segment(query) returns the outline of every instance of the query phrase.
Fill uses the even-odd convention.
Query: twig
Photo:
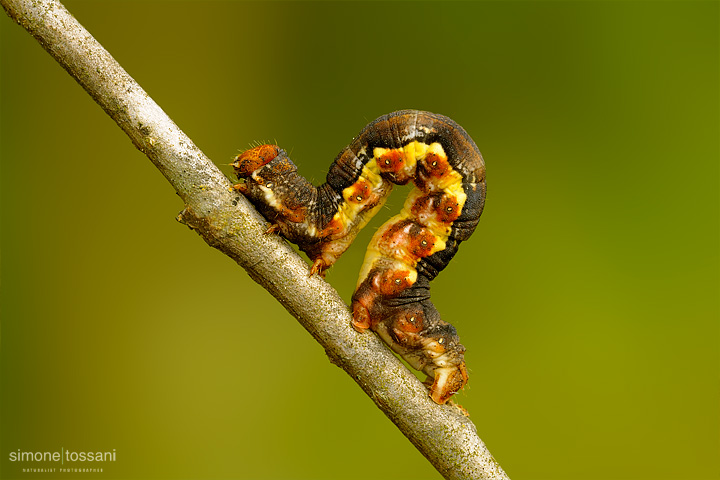
[[[229,181],[95,39],[91,36],[59,2],[54,0],[0,0],[8,15],[37,39],[41,44],[115,121],[141,151],[145,153],[173,186],[186,206],[178,218],[199,233],[209,245],[223,252],[247,270],[250,276],[283,304],[325,349],[330,361],[344,369],[446,479],[508,479],[477,435],[474,424],[451,406],[437,405],[431,401],[424,386],[389,350],[376,336],[370,333],[359,334],[350,327],[351,313],[334,289],[317,276],[308,277],[308,265],[283,240],[271,235],[263,235],[266,223],[245,199],[234,192]]]

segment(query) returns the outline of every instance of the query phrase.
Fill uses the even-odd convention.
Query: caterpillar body
[[[401,211],[380,227],[370,242],[352,300],[353,326],[357,331],[373,330],[412,366],[428,375],[431,399],[441,405],[465,385],[468,379],[464,358],[465,349],[452,325],[444,321],[430,299],[429,284],[455,255],[461,242],[468,239],[478,224],[484,205],[486,190],[484,160],[476,145],[463,128],[445,116],[416,110],[402,110],[385,115],[368,124],[336,158],[330,167],[325,184],[316,187],[299,174],[284,150],[274,145],[260,145],[237,156],[232,164],[239,179],[245,180],[234,187],[246,196],[272,225],[269,231],[278,231],[305,252],[313,262],[311,273],[323,274],[350,245],[360,230],[383,205],[394,184],[415,184]]]

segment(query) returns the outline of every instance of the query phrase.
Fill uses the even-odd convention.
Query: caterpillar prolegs
[[[233,163],[237,177],[246,181],[234,187],[246,196],[272,225],[271,230],[278,231],[307,254],[313,262],[311,273],[323,274],[350,245],[360,230],[383,205],[394,184],[415,184],[401,211],[379,228],[369,245],[352,300],[353,325],[358,331],[373,330],[396,352],[415,368],[426,373],[431,381],[430,396],[436,403],[443,404],[468,381],[463,348],[455,328],[443,320],[430,300],[429,284],[454,256],[460,243],[470,237],[477,225],[483,209],[486,189],[484,161],[476,145],[463,128],[445,116],[414,110],[402,110],[385,115],[368,124],[331,164],[325,184],[315,187],[299,174],[284,150],[274,145],[262,145],[239,154]]]

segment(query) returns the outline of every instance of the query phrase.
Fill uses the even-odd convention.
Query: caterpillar
[[[336,158],[330,167],[324,184],[316,187],[300,175],[285,151],[274,145],[259,145],[236,156],[232,165],[238,178],[245,181],[233,187],[247,197],[271,224],[269,231],[278,232],[305,252],[312,261],[311,273],[322,275],[350,245],[360,231],[383,205],[395,184],[402,185],[413,182],[414,186],[401,211],[380,227],[370,242],[352,299],[353,327],[361,333],[370,328],[414,368],[427,374],[431,400],[442,405],[468,382],[468,375],[464,358],[465,347],[461,344],[455,328],[443,320],[430,299],[429,284],[455,255],[461,242],[468,239],[477,226],[484,206],[486,191],[484,160],[476,145],[465,130],[448,117],[418,110],[401,110],[380,117],[368,124]]]

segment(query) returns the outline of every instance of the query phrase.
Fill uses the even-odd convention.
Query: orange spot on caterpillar
[[[436,191],[443,188],[441,185],[446,182],[453,173],[457,173],[450,164],[447,157],[431,151],[422,160],[418,161],[417,174],[414,183],[420,189],[427,192]]]
[[[413,203],[410,209],[412,215],[422,224],[428,224],[432,221],[440,222],[449,225],[459,217],[462,211],[462,208],[456,196],[448,193],[434,193],[434,194],[419,196]]]
[[[374,279],[374,285],[377,292],[382,295],[389,296],[394,296],[406,289],[410,287],[413,283],[410,279],[410,271],[402,269],[404,270],[386,270],[378,273]]]
[[[389,150],[376,159],[376,164],[381,172],[391,172],[396,173],[405,167],[405,155],[404,151],[397,149]]]
[[[409,158],[405,150],[402,148],[385,151],[374,159],[379,171],[385,178],[398,185],[404,185],[414,178],[415,173],[414,162],[414,156]],[[407,163],[412,162],[412,169]]]
[[[435,245],[437,239],[433,233],[412,220],[404,219],[387,226],[385,230],[377,241],[376,247],[378,251],[389,257],[402,261],[407,264],[414,265],[418,259],[429,255]]]
[[[430,255],[435,245],[436,237],[429,231],[423,228],[415,235],[409,237],[407,249],[410,254],[419,259]]]
[[[434,152],[429,152],[426,156],[422,163],[426,172],[430,178],[440,178],[448,173],[448,171],[452,169],[446,157],[442,157]]]
[[[424,318],[421,309],[413,310],[404,313],[395,318],[392,328],[406,333],[416,333],[421,331],[424,327]]]
[[[279,148],[275,145],[269,145],[265,144],[252,148],[236,156],[232,165],[235,169],[236,175],[240,178],[245,178],[251,175],[254,171],[272,161],[279,153]]]
[[[349,189],[346,200],[352,204],[362,204],[366,202],[370,197],[372,192],[371,185],[365,180],[361,178],[354,184]]]
[[[447,194],[444,194],[436,206],[436,214],[438,219],[444,223],[450,224],[456,220],[460,216],[462,208],[456,196]]]

